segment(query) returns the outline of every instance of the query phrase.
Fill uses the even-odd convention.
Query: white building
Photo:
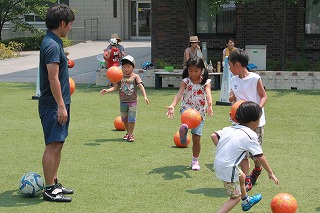
[[[108,40],[112,34],[116,33],[124,40],[151,39],[151,0],[139,0],[137,1],[131,0],[57,0],[57,2],[67,4],[75,11],[76,18],[68,35],[69,39],[73,40],[75,43],[88,40]],[[16,37],[27,36],[31,33],[25,32],[14,32],[10,23],[6,23],[2,32],[2,39],[6,39]],[[26,21],[40,29],[46,29],[44,21],[40,20],[37,15],[30,14],[25,16]]]

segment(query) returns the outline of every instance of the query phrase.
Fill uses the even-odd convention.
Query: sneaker
[[[252,189],[252,185],[253,185],[249,176],[248,179],[246,176],[245,180],[245,184],[246,190],[247,192],[251,190]]]
[[[74,190],[72,189],[68,189],[64,187],[63,187],[61,183],[58,183],[54,186],[57,188],[62,190],[62,194],[73,194],[74,192]]]
[[[252,185],[254,185],[256,182],[260,174],[261,174],[262,169],[260,166],[259,168],[255,167],[252,171],[250,175],[250,177]]]
[[[250,196],[250,199],[246,204],[242,203],[242,210],[244,211],[248,211],[248,210],[262,199],[262,195],[261,194],[257,194],[253,196]]]
[[[134,142],[134,136],[132,135],[129,136],[129,134],[127,140],[129,142]]]
[[[191,166],[192,170],[200,170],[200,166],[199,161],[192,161],[192,162]]]
[[[54,190],[50,192],[48,191],[44,191],[43,194],[43,200],[47,201],[60,202],[71,202],[72,200],[72,198],[68,197],[63,194],[61,189],[57,188],[55,189]]]
[[[186,124],[182,124],[179,129],[180,140],[181,144],[185,144],[187,143],[187,139],[188,127]]]
[[[128,134],[126,134],[123,138],[123,140],[128,140]]]

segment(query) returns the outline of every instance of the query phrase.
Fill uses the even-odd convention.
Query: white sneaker
[[[192,165],[191,163],[192,170],[200,170],[200,166],[199,161],[192,161]]]

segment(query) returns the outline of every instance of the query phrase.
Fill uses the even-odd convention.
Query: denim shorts
[[[120,105],[120,109],[122,121],[125,122],[135,123],[136,122],[137,110],[137,102],[121,102]]]
[[[39,115],[40,117],[43,130],[45,142],[45,144],[48,144],[52,142],[59,142],[64,143],[66,138],[68,135],[68,130],[70,119],[70,104],[67,104],[66,107],[68,118],[66,124],[61,125],[58,121],[58,108],[57,106],[49,107],[39,107]]]
[[[191,129],[191,133],[199,136],[202,136],[202,133],[204,124],[204,120],[202,119],[201,123],[195,128]],[[186,111],[184,110],[180,110],[181,115],[183,111]]]

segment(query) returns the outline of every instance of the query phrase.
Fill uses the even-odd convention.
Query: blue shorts
[[[66,124],[62,125],[58,123],[58,115],[57,110],[58,112],[58,108],[57,106],[49,107],[39,107],[39,115],[40,117],[43,130],[45,142],[45,144],[48,144],[52,142],[59,142],[64,143],[66,138],[68,135],[68,130],[70,119],[70,104],[67,104],[66,107],[68,118]]]
[[[121,102],[120,105],[120,109],[122,121],[125,122],[135,123],[136,122],[137,110],[137,102]]]
[[[202,136],[202,133],[204,124],[204,120],[202,119],[201,123],[195,128],[191,129],[191,133],[199,136]],[[183,111],[186,111],[184,110],[180,110],[181,115]]]

